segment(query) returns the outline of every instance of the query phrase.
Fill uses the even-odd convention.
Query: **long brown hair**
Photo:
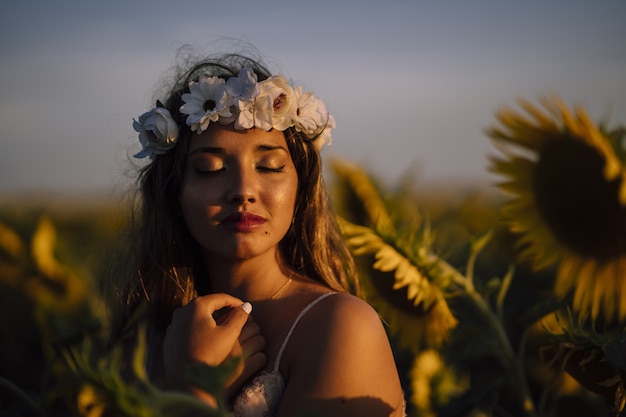
[[[179,136],[176,146],[165,154],[155,156],[150,163],[141,169],[138,178],[139,198],[131,229],[129,270],[120,276],[121,280],[117,289],[118,303],[113,312],[112,334],[114,339],[119,338],[141,306],[147,306],[148,319],[159,329],[165,329],[175,309],[187,303],[197,295],[210,292],[209,282],[197,245],[190,235],[181,215],[178,200],[183,178],[185,161],[192,132],[185,122],[186,116],[180,112],[182,94],[188,91],[188,83],[204,73],[225,78],[237,75],[241,67],[252,68],[260,81],[269,77],[270,73],[259,60],[237,54],[231,54],[201,61],[191,66],[176,78],[162,102],[179,126]],[[284,131],[287,144],[298,175],[298,186],[293,224],[279,245],[286,266],[337,291],[355,291],[359,288],[354,262],[336,224],[323,183],[321,157],[313,142],[315,138],[307,138],[292,127]]]

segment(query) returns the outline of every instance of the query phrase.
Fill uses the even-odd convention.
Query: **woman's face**
[[[274,130],[268,132],[255,128],[247,130],[236,130],[231,126],[224,126],[214,123],[200,135],[193,135],[189,148],[179,202],[185,222],[192,236],[200,245],[208,259],[219,259],[234,261],[247,259],[276,250],[278,244],[288,231],[292,221],[298,184],[298,176],[289,152],[283,132]]]

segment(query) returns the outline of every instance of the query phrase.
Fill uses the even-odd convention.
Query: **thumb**
[[[232,309],[226,317],[221,322],[218,326],[218,329],[225,333],[225,336],[230,338],[237,339],[247,321],[252,309],[252,305],[248,302],[246,302],[239,307]]]

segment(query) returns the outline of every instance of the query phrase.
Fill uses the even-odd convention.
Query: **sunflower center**
[[[213,100],[211,99],[209,99],[205,101],[203,105],[203,109],[206,111],[210,111],[214,110],[216,106],[216,102]]]
[[[626,208],[620,205],[618,198],[619,180],[607,181],[603,174],[605,160],[598,150],[575,137],[569,137],[565,139],[555,139],[548,142],[541,152],[535,169],[533,181],[534,197],[539,213],[560,244],[580,255],[595,258],[599,260],[609,260],[626,253]]]

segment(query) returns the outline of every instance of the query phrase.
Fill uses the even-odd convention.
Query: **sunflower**
[[[365,297],[379,312],[402,347],[419,352],[423,346],[438,347],[445,341],[450,331],[457,323],[441,290],[447,286],[451,272],[431,251],[431,236],[429,228],[423,226],[418,213],[405,199],[388,196],[384,201],[373,179],[361,169],[344,162],[334,161],[333,168],[336,179],[335,194],[335,204],[344,218],[340,220],[341,231],[357,261]],[[404,197],[406,193],[400,192]]]
[[[539,349],[539,355],[542,361],[549,367],[558,367],[564,370],[582,386],[608,400],[613,402],[617,416],[621,414],[626,407],[626,372],[623,352],[626,345],[622,328],[606,331],[598,332],[588,320],[573,317],[570,311],[561,311],[545,317],[539,322],[549,341]]]
[[[564,299],[572,294],[572,307],[583,315],[588,315],[594,320],[601,316],[607,320],[626,319],[626,208],[625,129],[621,128],[611,132],[593,123],[582,108],[570,110],[559,98],[545,99],[541,100],[543,109],[525,100],[518,101],[523,112],[505,108],[496,115],[499,125],[493,127],[487,132],[504,156],[491,157],[490,171],[506,178],[498,187],[515,196],[502,207],[502,217],[519,236],[520,255],[538,270],[552,266],[557,270],[554,291],[557,298]]]
[[[411,401],[420,416],[429,417],[433,417],[437,416],[437,409],[449,403],[452,399],[461,395],[470,388],[470,379],[468,375],[461,375],[458,371],[447,365],[446,361],[437,350],[432,349],[428,349],[419,353],[415,358],[410,372],[411,380]]]

